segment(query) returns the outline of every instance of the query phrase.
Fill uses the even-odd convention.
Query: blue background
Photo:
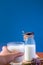
[[[35,34],[35,38],[36,42],[37,52],[43,52],[43,0],[11,0],[13,1],[9,0],[0,0],[0,50],[3,45],[7,45],[8,42],[17,41],[23,41],[22,33],[22,29],[23,30],[26,32],[30,31],[31,33],[33,31]]]

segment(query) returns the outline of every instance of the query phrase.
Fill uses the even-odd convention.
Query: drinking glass
[[[7,44],[7,47],[10,52],[11,50],[11,52],[16,50],[17,51],[24,53],[24,42],[11,42]],[[14,61],[14,62],[9,63],[12,65],[22,65],[22,62],[24,58],[24,55],[20,57],[17,57]]]

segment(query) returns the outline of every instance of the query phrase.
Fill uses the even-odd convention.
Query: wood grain
[[[39,53],[41,52],[38,52],[37,55],[42,58],[43,58],[43,52]]]

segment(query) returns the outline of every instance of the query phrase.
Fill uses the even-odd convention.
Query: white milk
[[[24,59],[27,61],[31,61],[33,57],[34,59],[36,56],[36,51],[35,47],[36,49],[35,44],[33,45],[27,45],[29,44],[25,45],[25,54]]]
[[[9,51],[12,51],[17,50],[23,53],[24,53],[24,45],[16,45],[10,44],[12,45],[8,45],[7,47]],[[19,62],[23,61],[24,57],[24,54],[23,56],[16,58],[14,62]]]

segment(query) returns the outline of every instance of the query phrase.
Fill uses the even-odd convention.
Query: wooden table
[[[43,52],[38,52],[37,55],[41,58],[43,58]],[[6,64],[9,65],[11,64]]]

